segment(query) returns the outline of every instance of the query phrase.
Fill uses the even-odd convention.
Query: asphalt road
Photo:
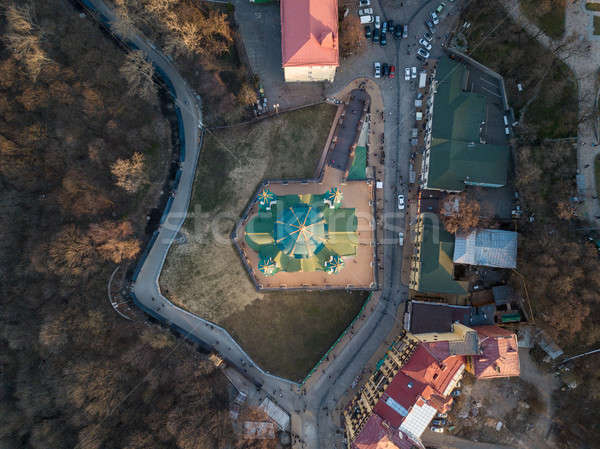
[[[382,343],[392,327],[398,306],[407,299],[408,290],[400,281],[402,250],[397,244],[397,231],[404,228],[404,215],[397,212],[396,195],[406,187],[399,183],[408,178],[409,143],[408,134],[414,123],[412,103],[416,92],[415,81],[404,82],[402,65],[417,65],[414,56],[415,32],[423,27],[422,20],[429,10],[425,6],[432,2],[407,0],[403,9],[398,10],[397,2],[392,5],[385,4],[386,12],[402,24],[401,17],[412,18],[409,27],[410,37],[406,40],[396,41],[391,38],[388,46],[376,50],[390,62],[395,61],[398,77],[394,80],[379,80],[384,96],[386,167],[385,165],[384,209],[390,220],[384,235],[385,244],[384,255],[385,272],[383,301],[379,302],[375,310],[348,344],[324,370],[308,391],[300,392],[297,384],[262,371],[225,330],[174,305],[161,294],[158,281],[169,248],[185,219],[190,199],[195,171],[201,146],[199,128],[202,119],[201,108],[198,98],[168,59],[139,33],[130,39],[169,78],[175,89],[175,100],[182,112],[186,158],[182,166],[182,177],[168,217],[159,229],[158,238],[149,253],[133,287],[133,291],[141,304],[175,325],[215,348],[239,373],[243,373],[249,382],[229,376],[236,385],[247,390],[250,383],[261,386],[260,395],[267,395],[290,413],[305,447],[329,449],[341,446],[339,413],[334,410],[339,399],[374,352]],[[110,19],[115,18],[112,10],[101,0],[89,0],[97,10]],[[346,80],[373,73],[354,73],[342,68],[333,88]],[[377,0],[373,4],[386,17]],[[412,42],[411,49],[407,55],[407,45]],[[373,67],[369,60],[365,67]]]

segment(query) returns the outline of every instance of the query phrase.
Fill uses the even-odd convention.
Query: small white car
[[[403,232],[399,232],[398,234],[399,242],[399,246],[403,246],[404,233]]]
[[[429,429],[433,432],[438,433],[442,433],[444,432],[444,428],[440,427],[433,426]]]
[[[411,79],[411,71],[409,67],[406,67],[405,70],[405,80],[408,81]]]
[[[419,44],[425,48],[425,49],[429,51],[432,49],[432,45],[426,39],[422,38],[419,40]]]
[[[374,77],[377,79],[381,78],[381,66],[380,62],[375,62],[374,65]]]
[[[400,194],[398,196],[398,208],[399,210],[403,210],[405,207],[405,200],[404,195]]]
[[[380,29],[381,25],[381,21],[380,16],[375,16],[375,29]]]
[[[367,7],[371,5],[371,1],[369,0],[359,0],[359,7]]]
[[[359,16],[368,15],[372,15],[373,13],[373,9],[371,8],[363,8],[365,9],[360,9],[358,10],[358,14]]]
[[[441,20],[437,17],[432,19],[434,25],[438,25],[440,21]]]
[[[365,24],[369,24],[373,22],[373,16],[371,15],[363,15],[358,17],[360,17],[360,23],[364,25]]]
[[[422,48],[420,48],[417,50],[417,54],[426,59],[429,58],[430,54],[428,51]]]
[[[414,66],[413,65],[411,75],[412,79],[416,79],[417,77],[417,68],[418,67]]]

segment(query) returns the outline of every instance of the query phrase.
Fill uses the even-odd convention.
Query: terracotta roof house
[[[517,338],[515,334],[497,326],[490,325],[488,326],[478,326],[474,328],[478,332],[481,355],[477,356],[471,356],[467,358],[467,370],[479,379],[519,376],[520,369]]]
[[[336,69],[339,65],[338,22],[338,5],[337,0],[281,0],[280,7],[281,12],[282,54],[282,64],[284,71],[285,82],[333,81]]]
[[[352,449],[412,449],[416,444],[409,437],[400,431],[395,431],[385,424],[383,419],[376,414],[372,414],[357,437],[352,444]]]
[[[424,344],[420,344],[408,362],[401,369],[402,373],[421,383],[426,384],[432,387],[438,395],[447,396],[455,388],[456,384],[462,376],[465,369],[464,357],[459,356],[451,356],[441,360],[437,360]]]

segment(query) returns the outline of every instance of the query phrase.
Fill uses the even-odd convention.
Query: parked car
[[[423,98],[423,93],[419,92],[418,91],[416,98],[418,100],[422,100]]]
[[[427,60],[424,57],[417,53],[416,58],[421,61],[424,62]]]
[[[433,40],[433,36],[430,33],[426,32],[424,34],[424,39],[428,41],[429,42],[431,42]]]
[[[388,23],[387,21],[383,21],[382,24],[382,33],[386,33],[388,30]]]
[[[367,26],[364,27],[365,34],[365,38],[368,39],[370,39],[372,36],[371,27],[367,25]]]
[[[432,45],[425,39],[423,38],[419,40],[419,44],[425,48],[425,49],[429,51],[432,49]]]
[[[398,208],[399,210],[403,210],[405,207],[405,200],[404,195],[400,194],[398,196]]]
[[[373,13],[373,9],[371,8],[363,8],[365,9],[360,9],[358,10],[358,14],[359,16],[368,15],[372,15]]]
[[[443,433],[444,431],[444,429],[440,427],[431,426],[430,429],[432,432],[439,433]]]
[[[403,246],[404,233],[403,232],[399,232],[398,234],[399,240],[399,246]]]
[[[406,67],[405,70],[405,80],[408,81],[411,79],[411,71],[409,67]]]
[[[393,20],[388,20],[388,26],[387,24],[388,30],[388,31],[390,34],[394,33],[395,29]]]
[[[360,22],[361,24],[365,24],[372,23],[373,21],[373,16],[371,15],[362,15],[364,16],[360,16]]]
[[[426,50],[422,48],[419,48],[417,51],[417,55],[419,55],[426,59],[428,59],[430,55],[430,53]]]
[[[393,32],[394,38],[398,39],[402,38],[402,32],[403,26],[401,25],[396,25]]]
[[[443,2],[442,1],[436,9],[437,14],[441,14],[447,3]]]
[[[380,29],[381,25],[381,21],[380,16],[375,16],[375,27],[376,29]]]
[[[373,34],[372,39],[374,43],[378,43],[379,41],[380,34],[380,30],[376,28],[373,30]]]
[[[416,79],[417,77],[417,67],[415,66],[412,67],[411,75],[412,79]]]
[[[440,418],[441,419],[436,419],[432,420],[432,424],[436,426],[440,426],[442,427],[446,425],[446,419]]]
[[[383,63],[382,65],[382,69],[381,73],[382,77],[387,77],[389,68],[389,65],[387,63]]]
[[[452,391],[451,394],[452,397],[457,397],[461,395],[461,391],[460,389],[456,389]]]
[[[385,46],[387,43],[387,39],[386,32],[384,31],[381,32],[380,44],[381,46]]]
[[[447,418],[447,413],[437,413],[436,416],[438,418]]]
[[[431,33],[434,34],[435,32],[435,27],[433,23],[429,20],[427,20],[426,19],[425,24]]]
[[[362,8],[371,6],[371,0],[359,0],[359,7],[361,7]]]
[[[405,24],[403,26],[403,32],[402,36],[404,39],[408,38],[408,26],[409,25]]]
[[[434,20],[439,18],[436,12],[434,11],[433,10],[430,14],[431,19]]]
[[[379,62],[375,62],[374,65],[374,76],[376,79],[381,78],[381,65]]]
[[[393,79],[394,77],[395,79],[395,66],[393,65],[391,65],[389,71],[389,77]]]
[[[438,17],[436,17],[432,19],[433,24],[435,25],[439,24],[440,20]]]

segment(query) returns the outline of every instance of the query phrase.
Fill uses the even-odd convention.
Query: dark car
[[[423,62],[427,61],[426,60],[424,57],[417,53],[416,56],[417,59]]]
[[[365,33],[365,37],[366,39],[370,39],[372,35],[371,31],[371,27],[369,26],[365,26],[364,29]]]
[[[380,44],[381,46],[385,46],[387,43],[386,33],[382,31],[380,40]]]
[[[436,426],[445,426],[447,422],[446,419],[440,418],[438,419],[436,419],[432,420],[432,424]]]
[[[380,34],[380,30],[376,28],[373,30],[372,41],[375,43],[379,42]]]
[[[387,29],[388,27],[388,31],[391,35],[393,33],[395,29],[393,20],[389,20],[388,22]]]
[[[402,38],[402,25],[396,25],[393,33],[395,39],[399,39]]]
[[[382,66],[382,77],[387,77],[389,74],[389,65],[387,63],[383,63]]]
[[[434,34],[436,29],[435,28],[434,24],[429,20],[428,20],[424,22],[426,23],[425,24],[431,33]]]

